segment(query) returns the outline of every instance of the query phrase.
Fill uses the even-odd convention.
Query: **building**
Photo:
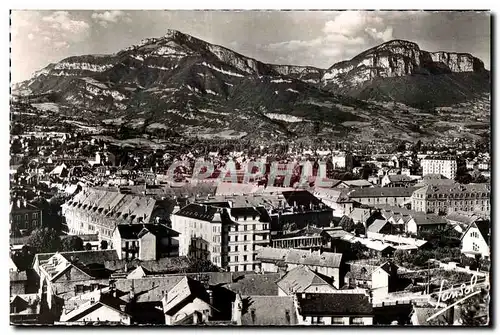
[[[283,276],[277,283],[279,290],[278,296],[292,296],[297,293],[333,293],[338,290],[329,283],[330,280],[314,272],[308,266],[302,265],[292,269]]]
[[[372,206],[384,205],[397,206],[401,207],[411,203],[412,194],[416,189],[412,187],[374,187],[370,188],[360,188],[354,189],[347,194],[351,200],[365,205]]]
[[[368,294],[360,293],[346,293],[339,291],[335,293],[307,293],[297,294],[297,308],[299,316],[298,320],[300,325],[354,325],[365,326],[373,324],[373,308]]]
[[[57,325],[90,325],[94,324],[117,325],[131,325],[132,321],[132,316],[127,312],[128,306],[127,302],[114,295],[109,289],[98,290],[83,294],[70,299],[65,304],[60,319]]]
[[[179,233],[162,224],[133,224],[129,225],[118,225],[113,232],[113,247],[117,252],[119,259],[132,260],[136,258],[143,261],[156,260],[165,257],[173,257],[178,256],[178,239]]]
[[[264,296],[252,295],[244,296],[237,294],[232,305],[232,322],[237,325],[244,326],[289,326],[299,324],[296,308],[294,301],[294,297],[290,296]]]
[[[27,202],[26,199],[18,199],[10,203],[10,211],[9,215],[10,221],[10,233],[11,237],[20,237],[27,234],[33,230],[42,227],[42,211],[35,206]]]
[[[35,324],[39,323],[39,320],[41,308],[41,301],[40,294],[35,293],[33,294],[17,294],[10,297],[10,320],[11,324],[17,325],[24,324]]]
[[[109,272],[104,266],[106,261],[118,261],[116,250],[100,250],[98,251],[86,251],[54,253],[36,254],[33,261],[33,269],[38,275],[40,279],[40,288],[45,294],[49,310],[56,310],[61,307],[54,297],[65,300],[79,294],[94,290],[109,284]]]
[[[420,214],[418,215],[413,215],[406,224],[407,229],[406,232],[410,234],[415,235],[420,231],[443,230],[445,229],[448,223],[444,217],[433,214]]]
[[[10,296],[12,296],[18,294],[25,294],[27,293],[28,283],[27,272],[25,271],[20,271],[16,270],[9,270],[10,284]]]
[[[345,180],[340,182],[336,187],[341,188],[370,188],[375,186],[367,180],[363,179],[359,179],[357,180]]]
[[[491,225],[489,221],[476,221],[472,222],[462,235],[461,240],[461,253],[469,257],[474,257],[478,256],[489,260],[490,255]]]
[[[259,264],[255,258],[257,251],[260,247],[269,245],[270,241],[269,219],[263,208],[256,208],[241,204],[237,202],[225,202],[219,203],[214,202],[201,204],[195,203],[186,206],[171,215],[172,228],[180,233],[179,242],[179,256],[189,256],[199,259],[211,260],[213,264],[231,271],[252,271],[257,269]]]
[[[401,174],[387,174],[382,178],[381,185],[383,187],[409,187],[414,185],[417,181],[413,178],[412,179],[409,175]]]
[[[308,226],[302,229],[291,231],[287,231],[273,237],[271,241],[271,246],[274,248],[281,248],[286,249],[290,248],[312,250],[319,250],[328,249],[330,246],[331,236],[322,228],[317,228]]]
[[[79,235],[88,234],[98,234],[101,241],[104,240],[111,244],[113,239],[113,232],[118,224],[143,224],[167,221],[170,213],[167,201],[145,196],[124,193],[108,189],[103,189],[91,188],[82,191],[77,194],[71,199],[61,206],[69,234]]]
[[[348,195],[349,189],[343,188],[333,189],[331,188],[315,187],[313,191],[313,195],[319,199],[327,206],[333,210],[333,217],[341,217],[351,212],[353,208],[353,202]]]
[[[337,288],[341,287],[340,269],[342,262],[342,254],[326,252],[313,252],[304,250],[290,249],[263,248],[258,251],[257,258],[262,265],[262,270],[266,272],[277,272],[283,270],[286,272],[300,266],[307,266],[312,270],[325,277],[328,278],[332,285]]]
[[[411,195],[411,205],[413,210],[428,213],[435,213],[443,215],[458,211],[465,212],[490,212],[490,194],[491,188],[490,184],[454,184],[450,185],[429,185],[418,189]]]
[[[353,158],[351,154],[346,152],[338,152],[332,154],[332,160],[333,168],[336,169],[344,169],[348,171],[351,171],[353,167]]]
[[[207,289],[199,282],[184,276],[172,289],[167,292],[162,300],[163,312],[165,316],[165,325],[196,324],[208,321],[217,310],[213,305],[213,292]]]
[[[437,158],[427,157],[424,159],[422,159],[421,163],[422,171],[422,175],[425,176],[429,174],[440,174],[444,176],[449,179],[455,179],[457,170],[457,162],[455,159],[447,158]]]

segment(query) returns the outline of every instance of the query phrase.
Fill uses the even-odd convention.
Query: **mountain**
[[[490,73],[485,70],[483,62],[477,58],[465,53],[437,52],[422,51],[416,43],[400,40],[393,40],[370,49],[356,56],[350,60],[336,63],[323,73],[320,85],[324,88],[334,92],[344,94],[365,100],[387,100],[400,102],[417,107],[428,107],[448,105],[477,98],[490,91]]]
[[[427,53],[411,42],[392,41],[366,51],[349,61],[338,63],[326,70],[312,67],[267,64],[174,30],[169,30],[163,37],[146,39],[115,54],[73,56],[39,70],[30,80],[21,83],[14,88],[15,92],[47,99],[65,107],[67,112],[84,119],[112,124],[126,123],[134,127],[151,130],[160,129],[174,129],[184,134],[196,134],[200,136],[260,136],[266,138],[277,136],[304,136],[317,135],[341,137],[363,133],[375,134],[377,127],[385,128],[383,136],[397,136],[401,133],[420,137],[424,132],[414,123],[418,118],[407,117],[394,110],[396,105],[387,106],[363,100],[395,101],[414,105],[423,102],[439,106],[443,101],[454,103],[478,97],[479,93],[489,91],[485,79],[490,75],[479,60],[469,55],[442,53]],[[411,107],[399,104],[397,110],[412,111]],[[428,116],[425,120],[435,120]]]

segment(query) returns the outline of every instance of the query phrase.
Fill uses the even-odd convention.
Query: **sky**
[[[25,11],[17,10],[11,12],[11,78],[14,83],[28,79],[37,71],[48,65],[70,56],[86,54],[110,54],[137,43],[144,38],[164,36],[168,29],[174,29],[194,36],[211,43],[224,46],[242,54],[267,63],[299,65],[309,65],[326,69],[338,61],[349,59],[369,48],[393,39],[402,39],[416,42],[422,50],[437,51],[468,52],[479,58],[490,68],[490,14],[486,12],[352,11],[150,11],[91,10],[45,11]]]

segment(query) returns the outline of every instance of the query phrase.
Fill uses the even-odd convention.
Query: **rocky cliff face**
[[[376,79],[399,77],[416,74],[439,74],[448,73],[479,72],[484,71],[484,64],[478,59],[469,54],[463,54],[444,52],[429,52],[421,50],[417,44],[412,42],[400,40],[393,40],[368,50],[347,61],[340,62],[335,64],[324,73],[321,79],[321,86],[331,90],[346,89],[358,87],[366,82]]]

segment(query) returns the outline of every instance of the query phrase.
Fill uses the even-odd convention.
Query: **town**
[[[13,102],[10,171],[10,319],[12,324],[92,325],[238,325],[251,326],[336,325],[480,325],[488,323],[491,224],[490,219],[491,199],[489,143],[458,141],[442,143],[404,141],[382,145],[329,140],[248,142],[243,139],[213,139],[173,137],[168,134],[138,135],[124,129],[106,129],[59,121],[44,125],[38,117],[30,120],[31,106]],[[456,303],[465,287],[475,295],[461,304]]]

